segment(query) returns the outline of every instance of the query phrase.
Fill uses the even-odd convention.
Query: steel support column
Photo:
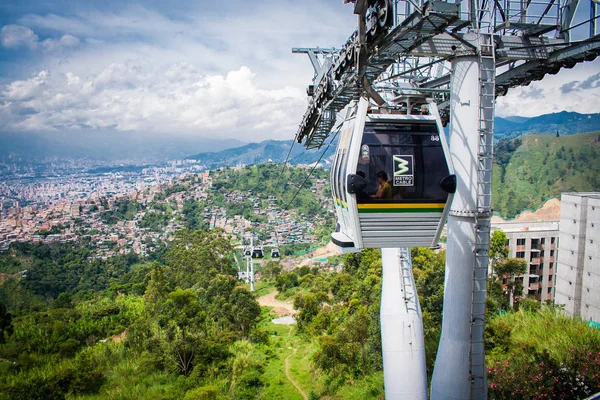
[[[477,211],[477,176],[479,132],[479,97],[480,93],[479,80],[479,60],[477,56],[458,57],[452,61],[452,73],[450,105],[450,151],[457,179],[457,186],[448,220],[448,240],[447,247],[442,331],[432,380],[431,393],[431,400],[472,400],[470,364],[471,340],[471,320],[473,283],[475,236],[475,226]]]

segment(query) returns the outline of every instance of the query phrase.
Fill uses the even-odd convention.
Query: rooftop
[[[558,233],[559,227],[559,221],[552,221],[518,222],[508,222],[492,223],[492,229],[499,229],[505,232],[526,232],[557,231]]]

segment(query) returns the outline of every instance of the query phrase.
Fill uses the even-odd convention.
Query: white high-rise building
[[[559,237],[560,247],[555,293],[555,304],[564,304],[566,312],[574,316],[579,316],[584,320],[600,323],[600,192],[592,193],[564,193],[561,197],[561,208],[560,231]]]

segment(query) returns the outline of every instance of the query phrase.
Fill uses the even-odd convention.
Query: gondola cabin
[[[363,248],[390,248],[423,246],[432,247],[437,245],[456,186],[456,180],[450,160],[446,141],[436,105],[430,99],[416,98],[407,99],[396,109],[388,110],[370,109],[368,100],[363,98],[349,106],[347,117],[343,124],[331,174],[331,183],[339,229],[332,234],[332,241],[346,251],[356,251]]]
[[[274,261],[279,261],[280,257],[280,254],[278,249],[274,248],[272,249],[271,250],[271,259]]]
[[[258,247],[253,247],[251,256],[253,260],[254,259],[260,259],[264,258],[264,253],[262,247],[262,246]]]
[[[251,256],[252,253],[250,248],[249,247],[245,247],[244,252],[244,256],[249,256],[247,257]]]

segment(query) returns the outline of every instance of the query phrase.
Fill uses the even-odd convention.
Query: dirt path
[[[285,359],[285,374],[287,378],[292,384],[300,394],[303,398],[304,400],[308,400],[307,396],[302,390],[299,386],[291,377],[289,373],[289,357],[296,353],[297,349],[294,348],[292,353],[288,355]]]
[[[312,259],[317,258],[327,258],[331,256],[338,256],[342,254],[339,249],[333,242],[329,242],[326,246],[316,249],[310,253],[307,254],[305,259],[302,260],[299,264],[299,266],[306,265],[311,265]]]
[[[330,256],[338,256],[342,254],[337,246],[330,241],[326,246],[321,247],[301,256],[287,257],[283,257],[280,261],[281,266],[284,271],[291,271],[304,265],[311,266],[313,258],[326,258]]]
[[[257,300],[261,306],[266,306],[273,307],[275,312],[278,316],[295,315],[298,313],[293,307],[292,303],[279,300],[275,298],[277,292],[276,290],[268,294],[260,297]]]

